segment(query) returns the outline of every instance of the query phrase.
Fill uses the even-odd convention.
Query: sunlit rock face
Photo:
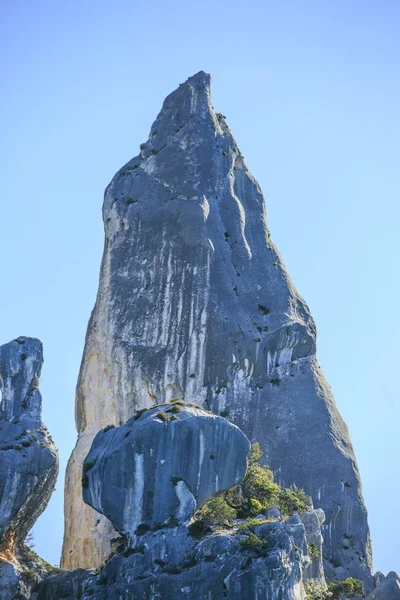
[[[238,425],[252,442],[258,441],[280,484],[301,486],[327,514],[323,531],[326,574],[342,578],[352,575],[369,583],[371,560],[368,526],[358,471],[347,428],[337,410],[329,388],[316,361],[316,329],[307,305],[296,291],[269,234],[262,191],[248,169],[223,115],[215,113],[210,102],[210,77],[201,71],[168,96],[141,151],[117,173],[106,190],[103,208],[105,243],[97,299],[89,324],[77,389],[76,410],[78,440],[67,470],[63,564],[67,568],[98,566],[109,552],[108,540],[115,534],[105,520],[81,501],[82,463],[98,430],[110,424],[122,424],[141,408],[168,401],[175,396],[200,403]]]

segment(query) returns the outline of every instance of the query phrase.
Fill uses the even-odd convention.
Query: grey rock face
[[[103,519],[93,535],[98,515],[82,504],[80,486],[82,464],[97,431],[110,423],[126,422],[138,409],[167,401],[174,396],[202,403],[217,414],[221,413],[241,428],[252,442],[257,441],[281,485],[302,487],[325,512],[324,543],[327,576],[352,576],[364,580],[367,590],[372,588],[370,540],[358,469],[348,433],[316,359],[316,329],[308,308],[294,287],[267,229],[265,205],[261,190],[251,174],[223,116],[214,112],[210,102],[210,77],[201,71],[172,93],[166,101],[138,155],[127,163],[115,176],[106,190],[103,208],[105,243],[97,301],[89,323],[77,390],[76,409],[79,438],[67,469],[65,541],[63,551],[63,565],[70,568],[99,564],[107,553],[109,536]]]
[[[379,586],[368,595],[366,600],[400,600],[400,579],[399,575],[395,572],[390,572],[384,580],[378,585]]]
[[[226,598],[230,600],[270,600],[275,597],[284,600],[305,600],[301,576],[303,567],[309,561],[303,551],[306,546],[303,524],[268,523],[263,536],[261,531],[260,536],[269,548],[262,551],[244,549],[241,542],[246,536],[215,534],[198,542],[188,536],[186,527],[164,529],[146,534],[138,539],[136,548],[114,555],[98,575],[94,576],[87,572],[86,579],[82,571],[71,573],[71,584],[65,575],[53,577],[42,583],[34,600],[49,600],[55,598],[59,600],[179,600],[189,599],[205,600]],[[79,580],[79,591],[72,591],[72,580]]]
[[[242,480],[246,473],[250,442],[240,430],[225,419],[206,412],[200,407],[177,404],[166,404],[146,411],[137,418],[130,419],[125,425],[98,432],[83,467],[84,476],[83,499],[99,512],[107,516],[117,531],[132,537],[139,526],[153,528],[168,524],[188,522],[194,513],[210,496],[218,494]]]
[[[37,339],[21,337],[0,347],[0,389],[2,393],[2,401],[0,407],[0,551],[12,551],[19,542],[23,541],[38,517],[44,510],[53,491],[58,472],[58,458],[57,451],[41,419],[41,395],[38,388],[38,383],[43,359],[41,342]]]
[[[307,540],[308,550],[310,557],[310,563],[304,570],[303,577],[303,581],[314,580],[320,585],[325,585],[325,580],[322,555],[323,549],[323,539],[321,533],[321,526],[325,520],[324,515],[319,511],[309,511],[299,516],[304,526]]]
[[[21,571],[18,565],[14,561],[12,562],[0,559],[0,600],[11,600],[15,598],[28,598],[29,590],[23,585],[23,581],[21,575]]]

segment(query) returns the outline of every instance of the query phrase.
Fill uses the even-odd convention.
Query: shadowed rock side
[[[23,598],[30,598],[30,588],[46,571],[46,563],[35,557],[23,543],[27,534],[47,505],[54,487],[58,472],[58,457],[57,450],[41,419],[41,396],[38,385],[43,360],[42,345],[40,341],[32,338],[21,337],[0,347],[0,389],[3,397],[0,406],[0,599]]]
[[[89,324],[77,389],[76,410],[78,440],[67,469],[65,500],[65,534],[62,564],[69,568],[98,565],[107,554],[112,533],[104,520],[81,501],[81,465],[99,428],[124,422],[139,409],[180,396],[187,402],[195,400],[238,425],[251,441],[258,441],[280,484],[301,486],[327,514],[323,529],[326,576],[342,579],[350,575],[362,579],[370,589],[371,554],[367,518],[358,471],[347,428],[337,410],[329,388],[315,359],[316,331],[307,306],[293,286],[268,232],[262,191],[248,169],[222,114],[215,114],[210,102],[209,76],[200,71],[167,98],[139,155],[126,164],[115,176],[105,192],[103,211],[106,238],[97,299]]]
[[[199,407],[167,404],[147,411],[137,419],[133,418],[124,425],[99,432],[83,465],[83,499],[110,520],[118,532],[132,538],[138,528],[155,528],[171,524],[188,522],[195,512],[209,497],[223,492],[243,479],[246,473],[250,442],[238,428],[222,418],[206,412]]]

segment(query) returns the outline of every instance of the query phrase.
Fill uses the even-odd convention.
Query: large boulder
[[[32,338],[21,337],[0,347],[0,388],[2,395],[2,401],[0,407],[0,551],[12,551],[19,542],[23,541],[36,520],[46,507],[54,488],[58,472],[58,457],[57,450],[41,419],[41,395],[39,391],[39,379],[43,360],[42,345],[40,341]]]
[[[316,329],[310,311],[292,283],[268,230],[263,193],[249,170],[223,115],[214,111],[210,99],[210,77],[201,71],[168,96],[139,154],[120,169],[106,189],[103,208],[105,243],[97,300],[89,324],[77,389],[76,406],[78,441],[67,469],[63,565],[69,568],[100,565],[109,551],[109,539],[113,535],[96,512],[82,503],[80,482],[83,461],[97,432],[110,423],[116,425],[129,419],[138,409],[165,402],[175,396],[201,403],[217,414],[227,415],[252,441],[258,441],[267,461],[282,485],[302,487],[327,514],[323,532],[326,573],[333,578],[352,576],[363,580],[368,591],[372,586],[369,532],[358,470],[348,431],[316,359]],[[350,544],[345,536],[353,536]]]
[[[125,425],[103,430],[97,434],[83,466],[83,497],[86,502],[109,519],[118,532],[132,536],[143,528],[151,529],[167,525],[188,522],[194,513],[209,497],[222,492],[241,480],[245,476],[250,445],[245,435],[236,427],[223,418],[207,412],[200,407],[173,403],[147,410],[138,417],[130,419]]]

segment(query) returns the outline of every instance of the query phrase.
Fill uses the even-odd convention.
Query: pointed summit
[[[209,76],[201,71],[168,96],[140,152],[117,173],[106,191],[103,211],[106,238],[97,300],[89,325],[77,390],[76,407],[78,440],[66,473],[66,524],[62,566],[69,568],[97,566],[107,557],[109,539],[115,535],[106,521],[81,502],[81,467],[96,432],[105,426],[127,421],[137,410],[178,397],[199,403],[239,426],[252,442],[259,442],[267,462],[283,485],[303,488],[325,512],[324,539],[325,570],[328,577],[353,576],[363,580],[369,590],[371,559],[368,525],[356,462],[347,430],[317,362],[315,325],[305,302],[297,292],[270,237],[261,190],[248,169],[222,114],[215,114],[210,103]],[[352,544],[345,543],[348,535],[352,536]]]

